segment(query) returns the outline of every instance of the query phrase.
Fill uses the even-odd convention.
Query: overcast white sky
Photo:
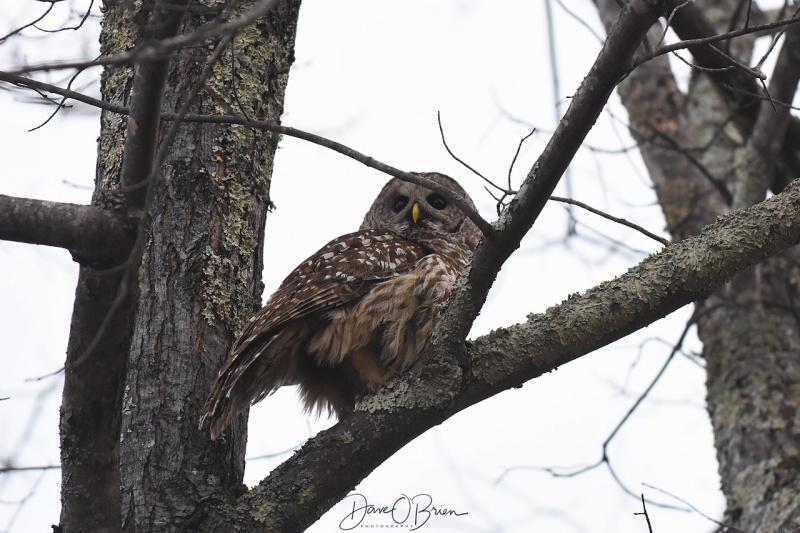
[[[555,5],[560,93],[553,97],[544,2],[459,0],[378,2],[305,0],[301,13],[295,65],[291,74],[283,123],[328,136],[396,167],[413,171],[441,171],[461,180],[487,219],[495,219],[494,204],[479,179],[450,158],[440,142],[435,113],[441,112],[448,143],[458,155],[496,181],[504,181],[518,142],[535,125],[538,131],[524,146],[511,179],[518,186],[555,127],[555,100],[566,103],[590,67],[601,43],[584,27]],[[691,311],[684,309],[649,328],[534,381],[475,406],[423,435],[382,465],[356,489],[372,504],[389,506],[402,495],[430,494],[434,505],[469,514],[459,517],[433,517],[421,531],[647,532],[639,501],[625,494],[604,466],[577,477],[557,478],[529,467],[572,467],[589,465],[601,458],[601,444],[662,366]],[[58,464],[58,414],[62,375],[31,381],[63,366],[77,267],[64,251],[0,241],[0,397],[10,397],[0,403],[0,458],[21,467]],[[704,369],[690,359],[679,355],[652,393],[608,448],[613,468],[626,487],[656,501],[687,507],[646,484],[678,496],[715,518],[723,509],[709,423],[705,409]],[[500,275],[471,337],[520,321],[625,270],[661,246],[632,231],[578,211],[577,236],[568,240],[565,209],[552,203]],[[284,138],[277,159],[271,196],[278,209],[268,217],[264,280],[267,297],[293,267],[328,240],[357,228],[368,206],[387,178],[339,155],[294,139]],[[0,91],[0,142],[4,156],[0,194],[88,203],[94,173],[99,114],[82,106],[60,115],[40,130],[27,132],[45,120],[51,109],[23,103],[30,95]],[[610,153],[584,148],[570,169],[571,191],[575,198],[661,233],[664,223],[638,154],[628,151]],[[59,470],[0,475],[0,532],[47,531],[59,518]],[[293,390],[284,389],[251,410],[249,458],[290,450],[333,422],[303,416]],[[13,39],[0,49],[1,68],[48,59],[93,57],[97,38],[89,31],[58,34],[61,43],[42,52],[41,41]],[[586,142],[590,148],[615,151],[634,145],[625,132],[626,114],[615,99]],[[655,531],[706,532],[714,525],[696,512],[668,510],[651,505],[648,509]],[[32,19],[50,4],[3,0],[0,33]],[[290,454],[248,461],[246,483],[253,485]],[[310,532],[336,531],[353,500],[335,506]],[[603,33],[589,0],[563,0],[598,33]],[[84,8],[86,1],[66,0],[55,8]],[[87,86],[98,71],[91,71],[75,87]],[[690,334],[689,349],[699,348]]]

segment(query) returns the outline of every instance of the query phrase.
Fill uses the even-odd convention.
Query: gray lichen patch
[[[391,381],[377,392],[361,400],[356,406],[356,411],[366,411],[372,413],[379,411],[390,411],[397,408],[418,409],[440,409],[445,407],[455,398],[462,375],[462,371],[457,364],[438,363],[426,366],[419,376],[405,375]]]
[[[214,323],[218,320],[222,320],[232,331],[239,331],[252,314],[252,309],[250,293],[247,288],[249,280],[249,273],[229,258],[214,253],[211,248],[207,247],[203,255],[205,265],[203,269],[205,296],[206,304],[202,313],[204,318],[210,323]]]
[[[255,294],[249,272],[260,251],[260,221],[269,202],[269,187],[279,135],[245,126],[230,125],[218,127],[213,143],[213,156],[207,163],[208,175],[217,188],[221,220],[221,238],[206,249],[205,281],[206,302],[203,314],[207,321],[222,320],[232,331],[238,331],[253,312]],[[237,32],[234,45],[237,54],[224,54],[215,66],[207,84],[208,93],[212,96],[212,111],[218,114],[240,113],[257,120],[277,121],[283,106],[283,94],[292,57],[286,56],[285,45],[259,25],[252,25]]]

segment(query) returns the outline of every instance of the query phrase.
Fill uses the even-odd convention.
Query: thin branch
[[[214,39],[227,34],[231,34],[253,23],[268,13],[278,0],[258,0],[252,8],[232,21],[228,22],[213,22],[198,29],[193,32],[142,44],[128,51],[104,57],[94,61],[76,61],[35,65],[18,69],[13,73],[20,74],[42,71],[48,71],[73,68],[88,68],[98,66],[125,65],[144,62],[165,60],[176,50],[203,43],[207,40]]]
[[[642,51],[634,59],[631,66],[632,70],[644,63],[658,57],[678,50],[696,48],[707,45],[741,36],[770,30],[783,27],[800,22],[800,19],[792,18],[741,29],[721,34],[717,34],[709,37],[685,40],[680,41],[676,43]],[[748,72],[753,76],[765,78],[763,73],[758,74],[758,69],[752,69],[735,61],[722,51],[715,47],[710,47],[714,52],[729,61]]]
[[[36,23],[42,20],[52,11],[55,6],[55,3],[51,3],[43,14],[31,22],[24,25],[14,30],[2,37],[0,37],[0,44],[1,44],[11,37],[20,33],[29,27],[33,27]]]
[[[640,513],[634,513],[635,516],[642,515],[644,515],[647,523],[649,533],[653,533],[653,531],[649,516],[647,512],[644,494],[641,494],[641,499],[643,511]]]
[[[0,467],[0,473],[30,472],[31,471],[56,470],[61,469],[61,465],[46,465],[44,466],[30,466],[24,467],[6,466]]]
[[[617,475],[612,466],[608,451],[609,446],[617,434],[658,382],[675,356],[679,351],[691,326],[695,323],[697,317],[693,316],[687,323],[681,335],[661,369],[656,375],[649,385],[619,422],[602,444],[600,460],[583,467],[563,472],[551,467],[547,468],[529,467],[509,468],[499,478],[498,483],[508,472],[519,469],[532,469],[544,471],[555,477],[575,477],[595,469],[605,464],[613,478],[624,492],[633,497],[638,497],[635,493],[627,487]],[[677,509],[676,507],[652,501],[650,502],[661,507]]]
[[[557,3],[562,10],[575,20],[587,30],[597,41],[597,42],[602,44],[605,38],[596,31],[581,17],[571,10],[564,4],[563,0],[556,0]]]
[[[670,241],[651,232],[640,226],[626,220],[609,214],[594,208],[582,202],[573,199],[554,196],[551,196],[550,199],[555,201],[573,205],[580,207],[592,213],[635,230],[652,239],[666,246],[670,244]]]
[[[493,227],[475,211],[466,201],[453,191],[412,173],[402,171],[337,142],[318,135],[294,128],[235,115],[202,115],[165,113],[161,115],[162,120],[200,123],[223,124],[232,124],[245,126],[281,134],[301,139],[335,151],[367,166],[394,177],[426,187],[437,192],[459,208],[475,223],[485,236],[493,235]],[[99,100],[80,93],[11,73],[0,72],[0,80],[22,87],[27,87],[62,95],[109,111],[127,115],[129,112],[128,108]]]
[[[321,136],[294,128],[257,120],[249,120],[243,117],[226,115],[215,116],[201,115],[186,115],[181,119],[185,122],[193,122],[227,124],[237,124],[282,134],[308,141],[332,150],[386,174],[408,182],[423,186],[440,194],[451,203],[455,205],[469,218],[473,221],[486,237],[494,235],[494,228],[475,211],[461,196],[449,189],[416,174],[403,171],[374,159],[347,146]],[[165,113],[162,118],[169,120],[176,119],[175,115]]]
[[[60,102],[53,102],[56,108],[50,116],[43,122],[37,126],[28,130],[30,132],[34,131],[41,128],[50,122],[58,113],[58,112],[67,107],[65,103],[68,98],[63,96]],[[70,79],[67,86],[68,91],[70,89],[73,83],[82,72],[83,74],[83,70],[78,70]]]
[[[747,533],[745,530],[742,530],[732,525],[715,519],[699,510],[698,508],[689,502],[669,492],[649,484],[643,483],[644,486],[659,492],[684,504],[701,516],[723,528],[725,532],[734,533],[732,532]]]
[[[681,4],[674,6],[670,11],[669,17],[668,17],[661,36],[656,45],[661,46],[667,34],[669,29],[671,28],[673,19],[678,11],[682,8],[688,5],[692,0],[686,0]]]
[[[512,173],[518,157],[522,147],[523,143],[529,138],[536,132],[536,128],[532,128],[531,132],[521,138],[519,142],[515,153],[509,166],[508,174],[507,179],[507,190],[503,192],[505,192],[508,194],[514,194],[518,191],[514,191],[512,187]]]
[[[437,119],[442,143],[450,156],[456,161],[482,179],[487,183],[501,191],[503,191],[503,189],[487,178],[481,173],[453,153],[447,143],[443,128],[441,117],[441,113],[437,111]]]
[[[95,0],[91,0],[89,5],[77,25],[64,27],[53,30],[49,30],[36,26],[36,29],[42,32],[47,33],[58,33],[63,31],[72,30],[77,30],[81,28],[85,23],[91,14],[91,11],[94,5]]]
[[[54,85],[38,81],[28,77],[3,71],[0,71],[0,81],[6,82],[21,88],[29,88],[34,90],[56,94],[63,96],[67,99],[79,101],[95,107],[99,109],[126,115],[128,114],[128,108],[109,102],[88,96],[83,93],[67,89]]]
[[[772,52],[781,36],[786,32],[787,28],[784,27],[775,35],[767,50],[762,57],[758,62],[756,68],[760,69],[766,61],[769,56]],[[796,20],[800,11],[800,6],[799,4],[790,18]],[[748,12],[748,19],[749,17],[749,10]]]
[[[660,380],[666,370],[675,356],[679,351],[690,329],[695,323],[694,315],[686,324],[677,342],[673,348],[659,371],[645,390],[639,397],[623,418],[620,421],[603,444],[603,456],[607,456],[607,449],[611,442],[619,431]]]

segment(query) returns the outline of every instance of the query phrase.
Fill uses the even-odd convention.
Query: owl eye
[[[435,209],[440,210],[444,209],[447,205],[446,200],[440,195],[435,193],[430,195],[426,199],[428,204]]]
[[[392,208],[396,213],[400,213],[406,206],[408,202],[408,197],[403,196],[396,199],[393,203]]]

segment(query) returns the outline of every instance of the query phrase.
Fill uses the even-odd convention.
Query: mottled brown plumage
[[[463,213],[435,192],[394,178],[384,187],[366,215],[359,231],[334,239],[296,268],[285,280],[260,311],[246,325],[211,390],[200,425],[211,419],[211,436],[216,439],[240,411],[284,385],[298,385],[307,411],[331,411],[341,418],[353,410],[355,402],[413,364],[429,338],[439,305],[450,297],[451,288],[480,239],[480,231]],[[439,173],[419,174],[453,190],[472,205],[469,195],[452,179]]]

